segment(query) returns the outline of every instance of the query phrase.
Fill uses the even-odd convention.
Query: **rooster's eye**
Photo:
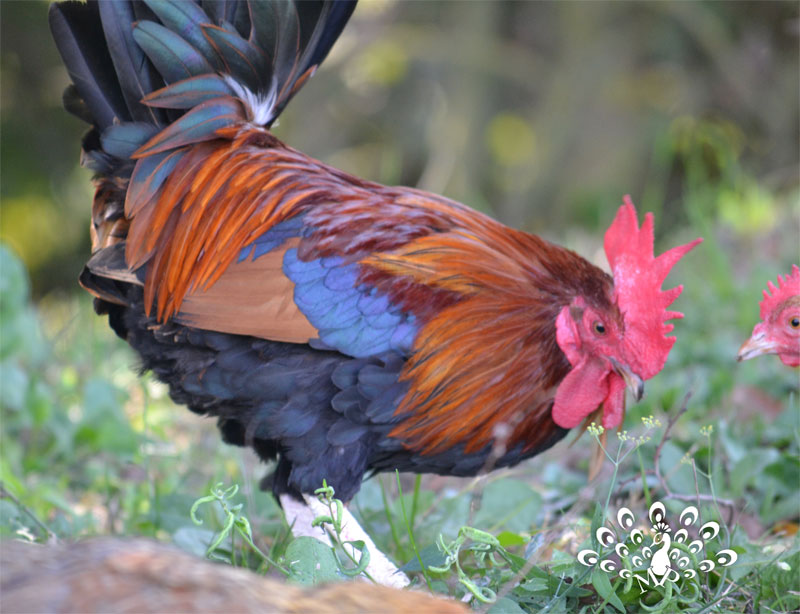
[[[795,329],[800,328],[800,316],[793,316],[789,321],[790,326]]]
[[[600,321],[595,321],[593,324],[593,328],[595,333],[599,335],[604,335],[606,332],[606,328],[604,324]]]

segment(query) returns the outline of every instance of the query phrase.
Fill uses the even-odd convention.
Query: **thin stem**
[[[641,446],[637,446],[637,456],[639,461],[640,469],[640,474],[644,496],[648,509],[652,504],[652,498],[649,487],[647,483],[647,473],[645,469],[643,460],[641,454]],[[636,479],[635,475],[632,479]],[[622,484],[619,485],[622,487]]]
[[[4,483],[0,480],[0,498],[5,498],[10,500],[24,513],[40,528],[48,535],[48,541],[55,543],[59,541],[57,535],[11,492],[6,489]]]
[[[397,485],[399,493],[399,498],[401,509],[412,549],[415,555],[428,585],[430,588],[431,580],[426,567],[422,560],[413,535],[413,530],[410,524],[407,516],[403,499],[402,486],[401,488],[399,472],[395,471]]]
[[[413,492],[411,514],[411,525],[412,529],[414,528],[417,511],[420,492],[421,486],[421,474],[417,474],[415,478],[414,490]]]
[[[694,502],[704,501],[714,503],[717,507],[719,513],[719,505],[727,506],[732,516],[735,509],[735,503],[728,499],[721,499],[716,496],[710,476],[706,476],[711,484],[711,495],[699,493],[699,492],[694,495],[684,495],[672,492],[661,472],[661,453],[664,445],[669,439],[670,432],[679,419],[688,409],[688,403],[693,393],[690,390],[685,396],[678,412],[669,419],[663,435],[656,449],[654,459],[654,469],[652,473],[657,479],[666,499],[672,499],[680,501]]]
[[[663,435],[655,451],[654,466],[655,475],[658,476],[666,492],[670,491],[661,477],[660,466],[660,461],[662,449],[668,439],[671,430],[678,420],[688,409],[688,403],[693,393],[689,390],[686,394],[679,410],[676,414],[669,419]]]
[[[399,532],[393,520],[383,479],[380,476],[378,479],[381,487],[381,491],[383,506],[386,518],[389,525],[393,540],[401,554],[403,559],[407,558],[405,549],[401,543]]]
[[[257,546],[251,538],[237,527],[238,532],[253,550],[266,562],[288,577],[291,573],[289,571],[274,561],[259,548]]]

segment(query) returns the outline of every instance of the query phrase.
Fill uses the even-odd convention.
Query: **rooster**
[[[763,290],[763,299],[760,304],[760,322],[754,327],[752,335],[739,349],[737,360],[741,361],[767,354],[777,354],[784,364],[794,367],[800,366],[800,267],[793,265],[791,273],[784,276],[778,276],[778,286],[768,281],[768,290]]]
[[[683,316],[667,309],[683,288],[660,289],[671,268],[701,239],[654,257],[652,214],[639,226],[635,207],[627,196],[604,238],[613,277],[571,251],[507,226],[447,198],[405,187],[385,187],[328,166],[282,143],[269,130],[279,113],[325,57],[353,11],[354,2],[251,2],[147,0],[52,4],[50,26],[72,81],[64,95],[66,109],[93,125],[83,141],[82,162],[96,173],[92,220],[93,253],[79,279],[115,331],[139,353],[143,367],[168,385],[172,399],[201,414],[215,416],[226,443],[252,446],[264,461],[278,460],[273,474],[265,481],[286,508],[327,482],[345,502],[355,495],[365,474],[395,470],[471,477],[483,469],[514,465],[552,446],[572,428],[593,419],[612,429],[624,420],[626,387],[640,400],[644,381],[660,372],[675,341],[667,320]]]

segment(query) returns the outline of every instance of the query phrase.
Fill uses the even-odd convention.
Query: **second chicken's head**
[[[768,289],[763,292],[764,297],[760,304],[760,313],[761,321],[754,328],[752,335],[741,347],[738,354],[738,360],[740,361],[767,354],[777,354],[784,364],[795,367],[800,366],[800,268],[795,264],[790,275],[778,276],[778,286],[769,281]]]

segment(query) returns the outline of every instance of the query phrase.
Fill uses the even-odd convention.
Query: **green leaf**
[[[442,580],[432,579],[428,587],[433,593],[446,595],[450,595],[450,590],[448,584]]]
[[[503,531],[497,535],[497,539],[502,547],[507,548],[513,546],[521,546],[526,544],[527,540],[519,534],[513,533],[509,531]]]
[[[14,466],[10,460],[9,449],[13,445],[16,452],[17,442],[4,442],[3,449],[3,456],[0,456],[0,479],[6,489],[18,495],[26,491],[25,483],[16,474]]]
[[[364,572],[369,564],[370,558],[370,552],[363,540],[347,541],[342,545],[350,545],[354,551],[354,557],[358,562],[356,567],[352,568],[347,567],[334,550],[334,555],[337,559],[339,571],[349,577],[355,577]]]
[[[493,532],[501,528],[516,533],[527,531],[536,524],[538,514],[542,504],[541,495],[535,491],[526,483],[516,479],[498,479],[488,484],[484,490],[481,507],[471,524]]]
[[[619,611],[624,613],[625,609],[623,604],[619,597],[616,594],[610,582],[610,580],[607,574],[598,568],[593,571],[592,576],[592,584],[600,597],[615,607]]]
[[[522,609],[517,602],[508,597],[503,597],[496,602],[488,611],[488,614],[525,614],[525,610]]]
[[[6,536],[14,535],[15,531],[21,526],[24,526],[24,520],[23,515],[17,506],[10,501],[4,499],[0,499],[0,534]]]
[[[730,473],[731,490],[737,495],[741,495],[745,490],[748,484],[761,480],[766,467],[779,461],[781,456],[777,450],[769,448],[758,448],[747,453],[732,469]]]
[[[28,390],[28,374],[16,364],[7,361],[0,364],[0,407],[21,411],[25,408],[25,402]]]
[[[13,251],[4,245],[0,245],[0,307],[6,316],[14,314],[23,309],[28,298],[29,286],[27,273],[21,260]]]
[[[341,580],[334,555],[330,547],[315,538],[303,536],[296,539],[289,544],[284,555],[285,565],[289,571],[289,580],[305,585],[313,585]]]
[[[532,578],[532,579],[519,585],[518,589],[528,592],[535,592],[544,591],[548,589],[549,583],[547,579],[541,578]]]
[[[435,567],[442,567],[446,562],[447,556],[434,544],[430,544],[420,550],[419,554],[422,562],[426,568]],[[414,572],[421,572],[422,570],[416,556],[400,568],[400,570],[407,573]]]
[[[507,560],[512,569],[515,573],[521,570],[528,562],[526,559],[510,552],[506,551],[503,553],[503,557]]]
[[[798,595],[798,577],[800,577],[800,552],[796,552],[790,556],[784,556],[774,564],[763,567],[761,578],[761,585],[762,595],[774,611],[796,611],[800,606],[800,595]]]
[[[29,390],[27,401],[27,410],[33,418],[34,424],[38,427],[43,427],[52,416],[54,400],[49,387],[46,383],[40,380],[34,380],[32,385]]]
[[[599,551],[599,544],[596,537],[597,529],[601,527],[604,523],[604,519],[605,519],[603,506],[598,503],[597,502],[590,526],[590,531],[592,547],[595,551]]]
[[[333,524],[333,518],[329,515],[322,516],[316,516],[312,522],[312,527],[317,527],[323,524]]]
[[[199,557],[204,557],[209,546],[213,540],[215,535],[213,531],[208,530],[196,527],[185,526],[178,529],[173,536],[173,542],[181,549],[189,553]]]

